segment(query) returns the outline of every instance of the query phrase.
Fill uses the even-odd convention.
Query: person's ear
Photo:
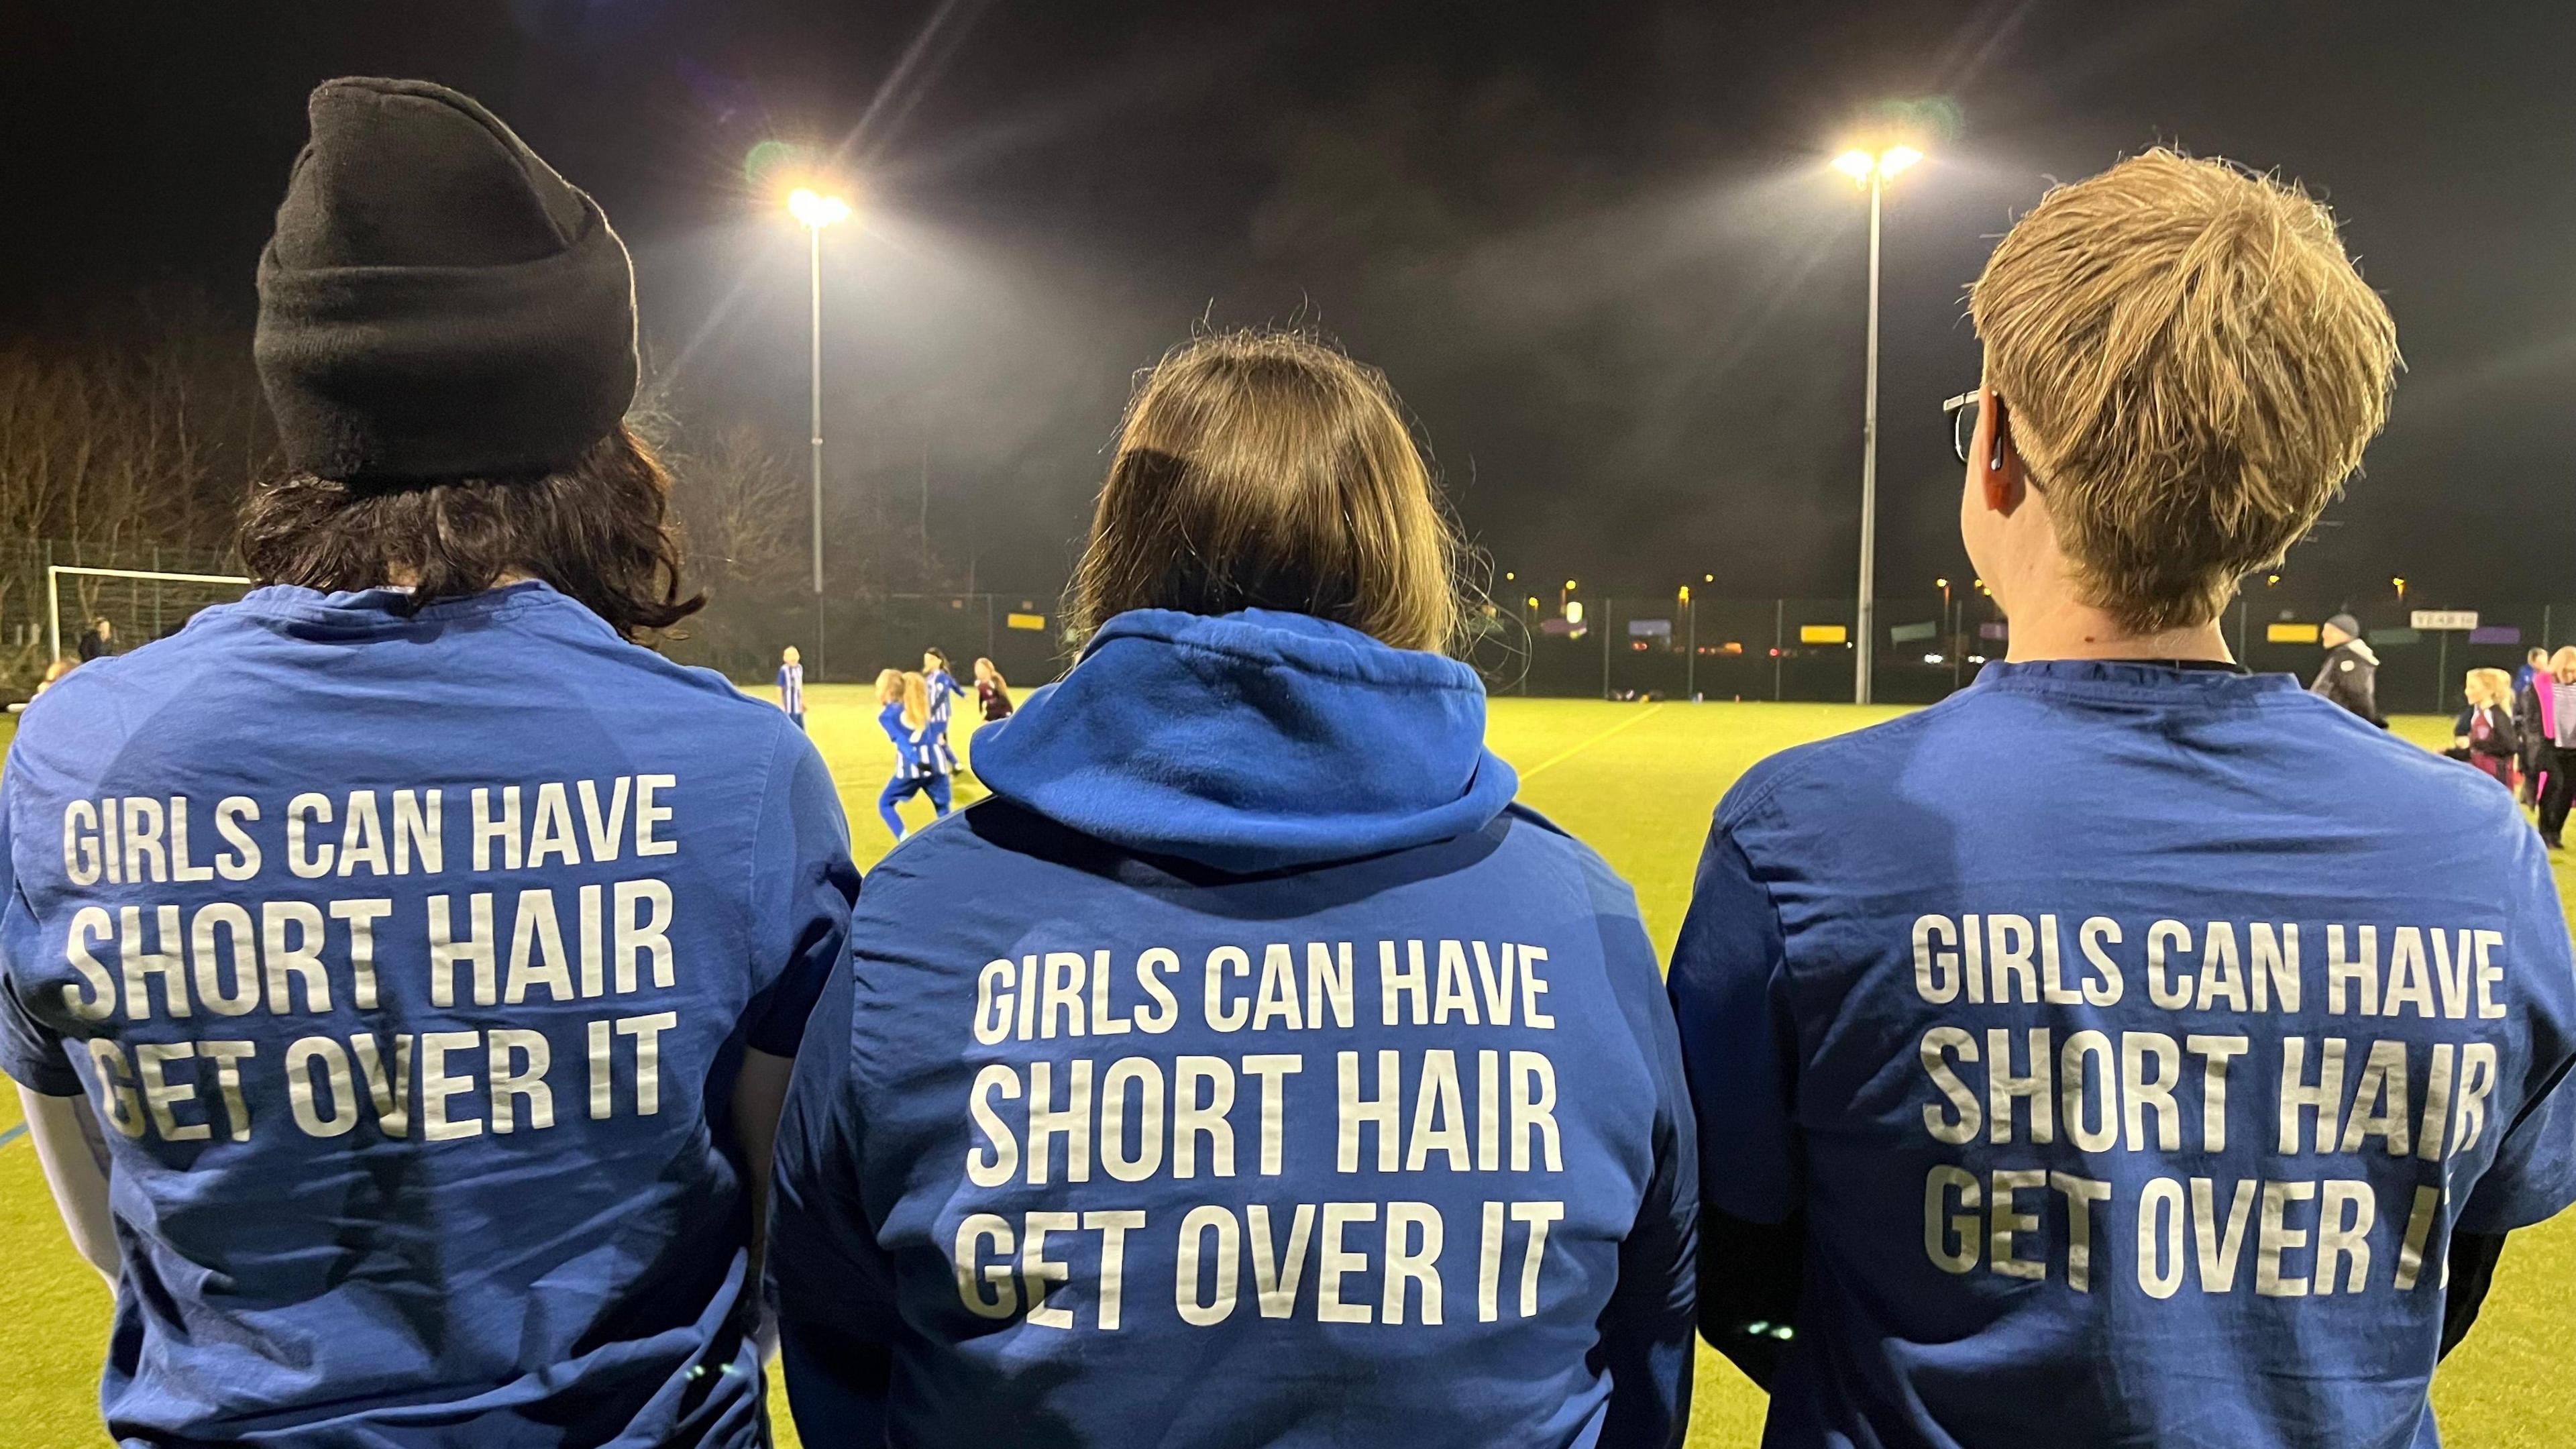
[[[1981,388],[1978,420],[1971,448],[1971,462],[1984,504],[1992,512],[2009,516],[2021,505],[2027,480],[2025,465],[2013,442],[2007,403],[1989,386]]]

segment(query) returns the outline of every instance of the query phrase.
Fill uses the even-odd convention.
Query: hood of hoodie
[[[997,796],[1071,828],[1139,853],[1178,856],[1237,874],[1292,867],[1422,845],[1480,830],[1510,805],[1518,787],[1514,769],[1484,748],[1485,692],[1471,668],[1438,655],[1392,648],[1350,628],[1308,616],[1254,609],[1215,617],[1152,609],[1119,614],[1100,629],[1066,679],[1034,691],[1012,716],[976,731],[972,759],[975,776]]]

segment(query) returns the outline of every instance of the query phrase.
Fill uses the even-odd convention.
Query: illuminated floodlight
[[[824,195],[800,186],[788,196],[788,210],[800,222],[817,230],[847,219],[851,214],[851,207],[839,197]]]
[[[1874,177],[1883,183],[1925,159],[1925,154],[1917,148],[1906,145],[1894,145],[1878,152],[1857,148],[1840,153],[1831,163],[1832,168],[1850,178],[1858,185],[1867,186]]]

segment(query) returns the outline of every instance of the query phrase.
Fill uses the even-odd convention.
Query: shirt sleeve
[[[30,905],[19,886],[13,858],[10,818],[17,804],[13,793],[0,783],[0,1069],[25,1088],[48,1097],[80,1096],[86,1088],[65,1054],[65,1037],[36,1018],[27,1008],[16,964],[23,953],[31,951],[39,931]]]
[[[1698,871],[1691,904],[1677,943],[1668,988],[1696,1120],[1701,1199],[1704,1204],[1751,1223],[1777,1225],[1797,1209],[1802,1189],[1793,1118],[1796,1066],[1794,1022],[1788,1007],[1785,946],[1774,904],[1727,825],[1713,829]]]
[[[814,1011],[810,1047],[799,1055],[775,1144],[767,1262],[771,1299],[777,1307],[787,1388],[793,1415],[810,1438],[857,1444],[883,1444],[893,1331],[896,1323],[894,1274],[859,1188],[865,1152],[852,1030],[857,988],[854,973],[843,971]]]
[[[1585,862],[1607,970],[1655,1084],[1656,1103],[1652,1128],[1653,1169],[1632,1228],[1620,1246],[1617,1282],[1599,1323],[1602,1362],[1609,1371],[1611,1395],[1599,1445],[1611,1449],[1679,1449],[1688,1429],[1695,1349],[1698,1193],[1697,1138],[1673,1022],[1658,996],[1659,968],[1631,889],[1595,856]]]
[[[2495,1099],[2519,1103],[2488,1170],[2477,1180],[2455,1220],[2456,1231],[2494,1234],[2539,1223],[2576,1203],[2576,980],[2576,960],[2546,856],[2537,838],[2524,830],[2520,844],[2521,909],[2514,914],[2517,936],[2508,943],[2509,973],[2529,1036],[2519,1097]]]
[[[850,914],[861,884],[850,854],[847,827],[836,789],[818,752],[807,737],[782,722],[754,841],[750,909],[754,979],[763,983],[745,1015],[749,1047],[778,1056],[795,1056],[803,1037],[807,1016],[841,964],[847,947]]]

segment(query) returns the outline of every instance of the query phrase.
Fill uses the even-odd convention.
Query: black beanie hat
[[[291,468],[324,478],[410,480],[536,473],[568,463],[617,427],[638,386],[632,277],[628,255],[601,210],[473,99],[432,82],[344,77],[316,87],[308,103],[311,138],[298,157],[259,268],[255,360]]]

